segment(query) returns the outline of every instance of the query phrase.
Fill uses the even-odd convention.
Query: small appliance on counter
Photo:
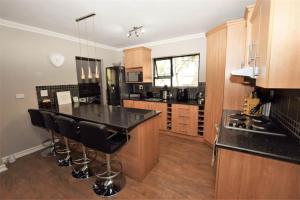
[[[51,102],[50,98],[45,98],[39,103],[39,107],[42,108],[50,108],[51,106]]]
[[[164,100],[170,99],[169,98],[170,91],[169,91],[167,86],[165,85],[161,91],[160,89],[160,98]]]
[[[79,91],[79,102],[83,103],[100,104],[100,87],[99,83],[80,83],[79,85],[78,83]]]
[[[263,114],[267,116],[268,116],[270,112],[271,102],[273,99],[273,95],[274,95],[272,91],[261,89],[256,88],[252,93],[250,93],[249,97],[245,99],[244,107],[243,108],[243,114],[245,114],[251,116],[260,116]]]
[[[140,94],[142,93],[129,93],[128,96],[129,99],[140,99],[142,95]]]
[[[196,95],[196,99],[199,105],[203,105],[205,101],[204,95],[203,92],[198,92]]]
[[[177,101],[184,102],[188,101],[188,90],[186,89],[179,89],[178,88],[176,97]]]
[[[126,74],[126,82],[128,83],[132,83],[143,82],[143,72],[141,71],[127,71]]]

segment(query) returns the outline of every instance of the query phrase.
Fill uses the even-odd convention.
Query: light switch
[[[40,91],[41,97],[47,97],[48,95],[48,91],[46,90],[42,90]]]
[[[16,99],[24,99],[25,97],[25,95],[23,94],[16,94]]]

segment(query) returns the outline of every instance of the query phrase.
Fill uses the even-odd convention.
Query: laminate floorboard
[[[179,199],[214,199],[215,175],[215,171],[210,165],[212,150],[205,144],[180,138],[164,135],[160,135],[160,161],[141,183],[126,177],[126,187],[113,199]],[[91,189],[91,187],[95,180],[94,176],[88,180],[76,180],[70,174],[72,169],[58,167],[54,158],[44,158],[40,156],[39,152],[20,158],[15,163],[7,165],[9,170],[0,174],[0,199],[100,199]],[[94,168],[99,163],[93,163]]]

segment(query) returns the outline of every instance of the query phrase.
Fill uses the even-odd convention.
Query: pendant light
[[[98,63],[96,59],[95,63],[96,61],[95,72],[95,78],[98,79],[99,79],[100,75],[99,74],[98,64],[96,63]]]
[[[82,80],[86,79],[86,78],[83,65],[82,66],[82,62],[83,58],[81,57],[82,53],[81,41],[79,25],[80,21],[85,20],[96,15],[95,13],[92,13],[85,16],[79,18],[75,20],[77,24],[78,34],[79,41],[80,53],[80,58],[81,62],[80,66],[81,70],[81,76],[80,76]],[[85,21],[85,25],[86,39],[87,57],[87,64],[88,72],[87,77],[88,79],[92,79],[93,77],[90,65],[89,50],[88,38],[87,21]]]
[[[87,37],[86,42],[87,52],[88,66],[88,79],[92,79],[91,67],[90,66],[89,51],[89,47],[88,43],[89,39],[88,41],[89,38],[88,37],[87,22],[88,21],[85,21],[85,25],[86,37]]]
[[[95,79],[99,79],[100,77],[97,58],[96,47],[96,43],[94,39],[94,44],[95,58],[94,56],[95,60]],[[96,17],[93,17],[93,33],[94,37],[96,35],[95,32],[95,20],[94,18]]]
[[[82,56],[81,58],[82,53],[81,42],[80,31],[79,26],[79,22],[77,22],[77,28],[78,36],[79,42],[78,40],[80,52],[80,64],[81,74],[80,78],[83,80],[85,79],[85,75],[84,70],[82,64]]]
[[[81,79],[84,80],[85,79],[85,75],[83,67],[81,67]],[[82,62],[82,61],[81,60],[81,62]]]

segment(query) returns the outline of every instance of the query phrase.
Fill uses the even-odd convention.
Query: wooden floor
[[[115,199],[214,199],[215,172],[210,165],[212,151],[205,144],[197,142],[165,135],[161,135],[160,146],[160,159],[159,163],[141,183],[127,177],[127,183],[124,189],[117,195]],[[55,164],[55,159],[49,158],[42,158],[38,152],[19,159],[14,163],[8,166],[9,170],[0,174],[0,199],[100,199],[91,189],[91,186],[95,180],[94,178],[87,180],[75,180],[70,174],[70,168],[60,168]]]

